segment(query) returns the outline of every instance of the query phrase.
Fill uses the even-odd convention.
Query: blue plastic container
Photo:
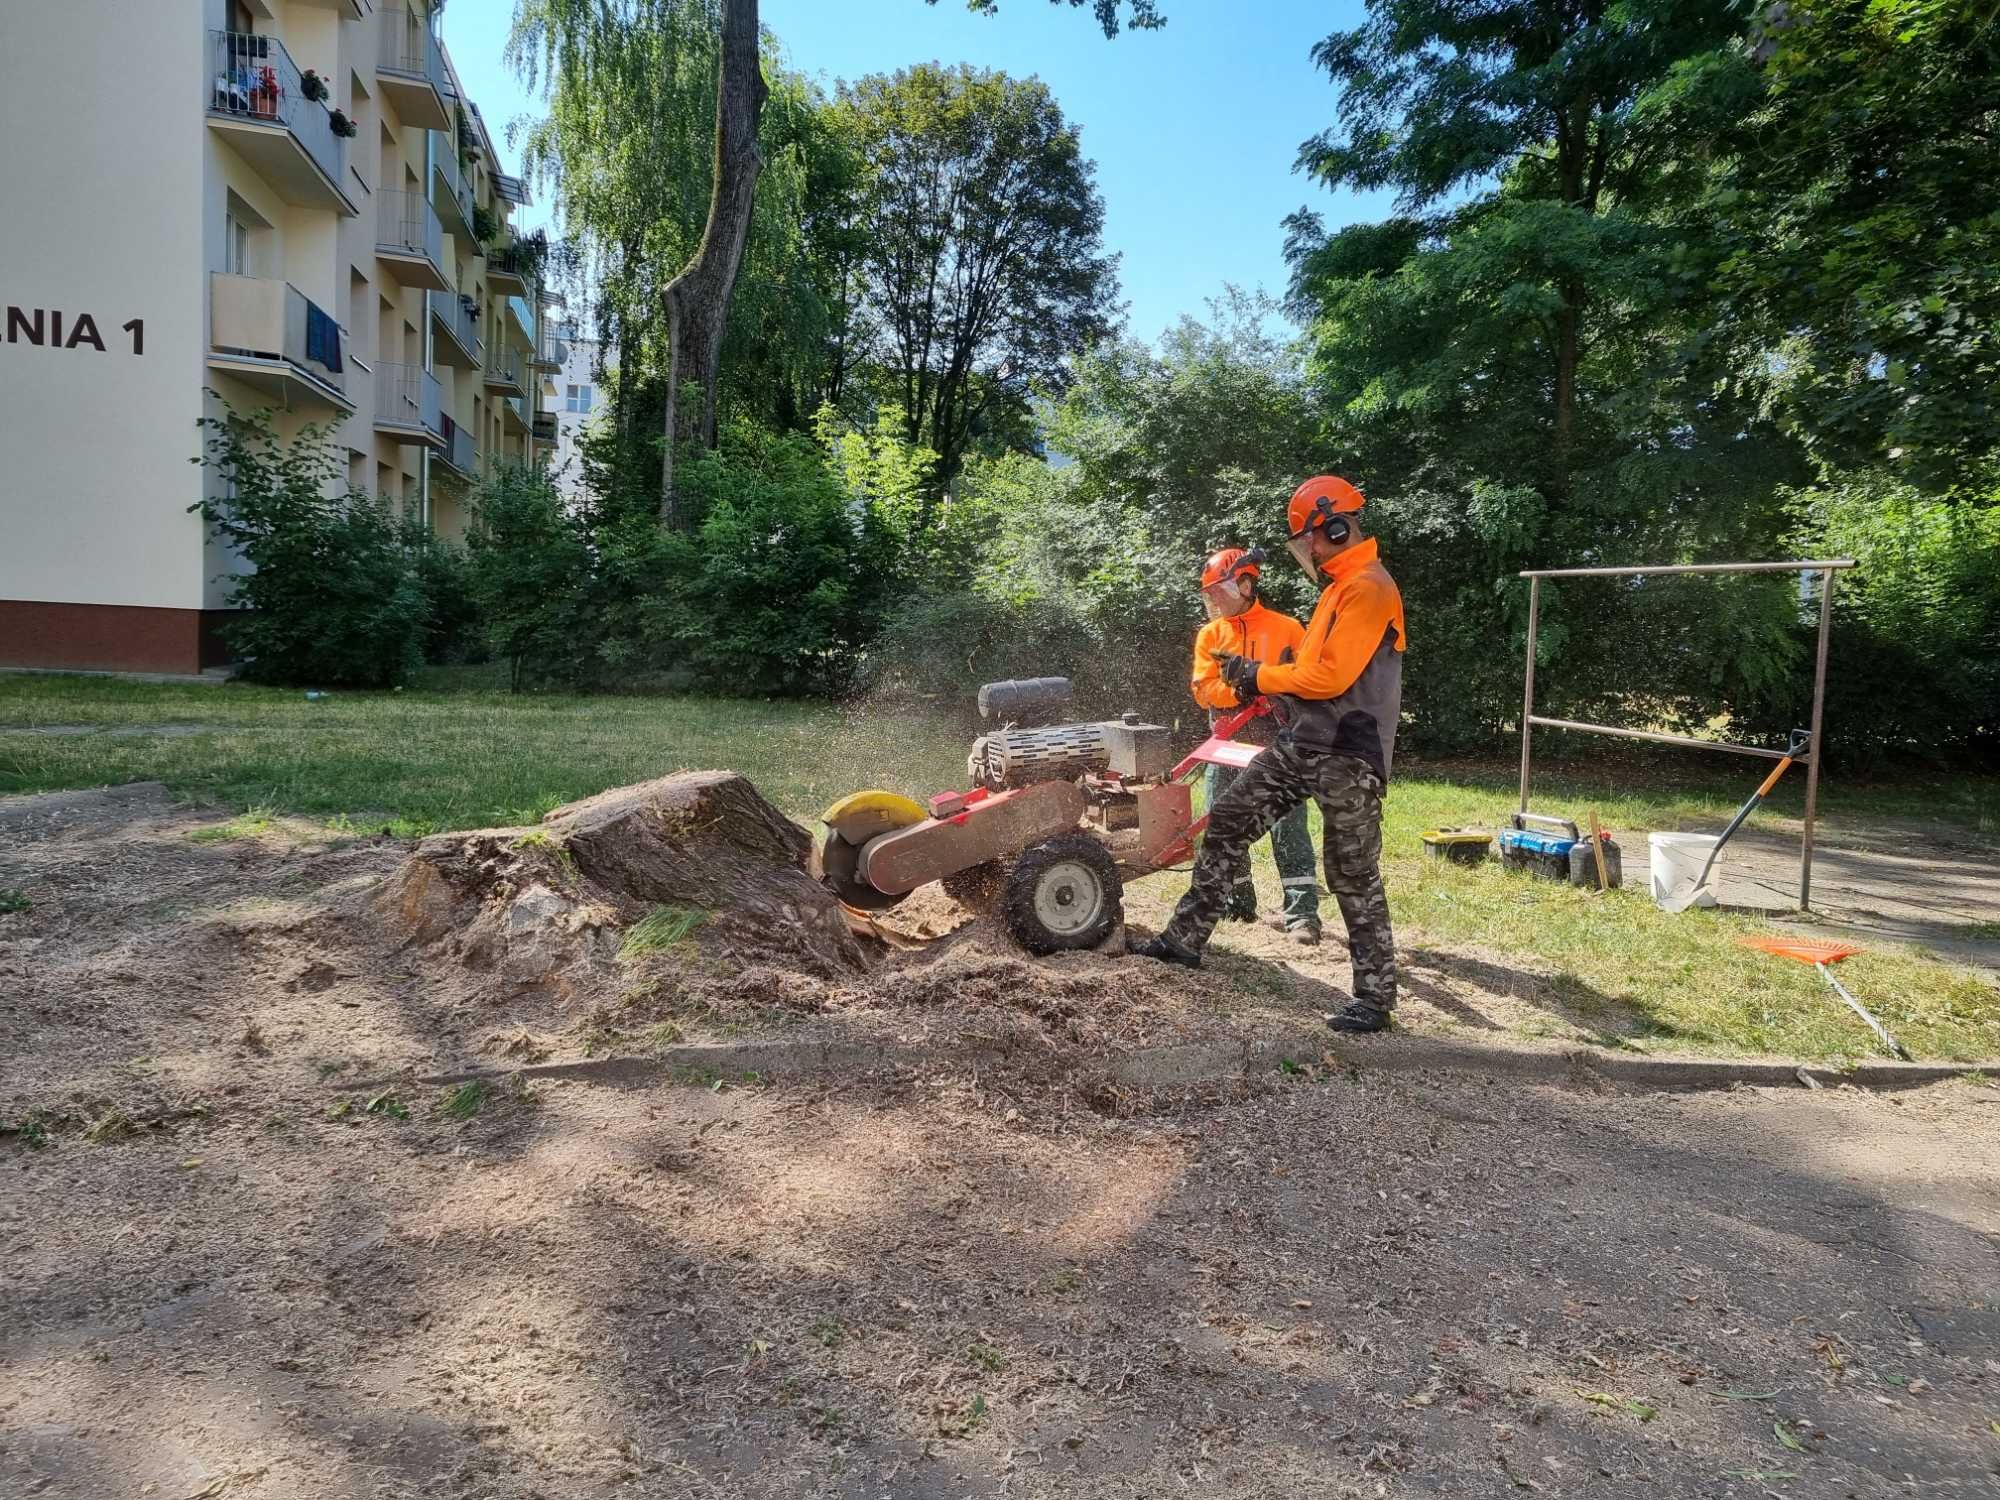
[[[1511,814],[1509,827],[1498,834],[1499,856],[1504,865],[1561,882],[1569,881],[1571,851],[1583,838],[1574,821],[1533,814]],[[1544,825],[1552,831],[1527,827],[1531,823]]]

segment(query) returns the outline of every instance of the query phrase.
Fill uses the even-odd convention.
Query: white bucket
[[[1668,897],[1691,886],[1698,878],[1712,851],[1719,841],[1717,836],[1666,832],[1655,832],[1648,835],[1650,858],[1649,862],[1651,894],[1657,904],[1664,905]],[[1723,863],[1719,856],[1709,876],[1709,884],[1693,904],[1702,907],[1714,907],[1717,903],[1712,890],[1720,879]]]

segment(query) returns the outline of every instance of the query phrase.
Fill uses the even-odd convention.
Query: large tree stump
[[[860,971],[864,961],[835,898],[804,871],[809,838],[735,772],[686,772],[610,791],[552,810],[537,827],[479,830],[426,837],[406,860],[385,893],[384,910],[415,946],[438,947],[469,967],[495,969],[509,982],[576,992],[615,973],[625,929],[663,908],[690,915],[689,945],[708,962],[741,962],[781,955],[787,966],[828,977]]]

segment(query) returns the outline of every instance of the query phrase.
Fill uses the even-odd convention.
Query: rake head
[[[1743,937],[1737,940],[1740,945],[1806,964],[1832,963],[1866,950],[1858,946],[1825,940]]]

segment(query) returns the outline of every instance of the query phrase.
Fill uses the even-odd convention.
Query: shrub
[[[258,681],[380,687],[401,684],[422,665],[433,613],[403,528],[372,496],[341,487],[340,463],[329,441],[334,426],[308,424],[290,441],[279,437],[267,410],[243,414],[225,407],[225,415],[200,420],[207,433],[203,463],[221,481],[226,493],[189,507],[254,571],[229,575],[229,606],[243,612],[221,625],[224,638],[243,660],[243,674]]]
[[[586,530],[545,475],[516,467],[501,467],[488,476],[470,500],[471,520],[467,533],[466,584],[479,619],[481,637],[491,653],[508,664],[513,691],[543,679],[578,685],[589,677],[592,641],[580,615],[588,587],[591,561]]]

